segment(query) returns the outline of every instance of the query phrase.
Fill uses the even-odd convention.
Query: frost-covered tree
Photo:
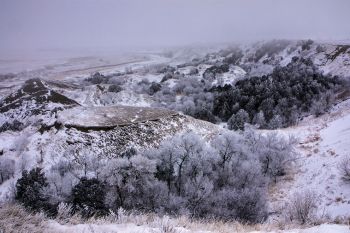
[[[313,103],[313,104],[310,109],[310,112],[316,116],[317,117],[318,117],[324,113],[327,108],[327,103],[325,98],[321,98],[321,99]]]
[[[342,176],[342,179],[345,181],[349,182],[350,180],[350,156],[345,157],[339,164],[338,163],[339,170]]]
[[[162,86],[161,85],[161,84],[154,82],[152,82],[149,88],[149,94],[152,95],[157,92],[160,91]]]
[[[234,156],[239,156],[242,149],[242,145],[241,143],[242,139],[241,136],[235,133],[231,132],[226,132],[221,135],[216,136],[211,143],[212,145],[219,157],[218,162],[218,166],[223,169],[231,162]]]
[[[281,128],[283,125],[283,118],[279,115],[274,115],[272,119],[270,120],[269,125],[268,123],[270,129],[274,129]]]
[[[72,189],[79,181],[79,178],[72,173],[72,163],[62,157],[57,163],[52,166],[51,170],[47,174],[47,180],[49,184],[48,188],[46,190],[46,194],[50,197],[50,202],[54,203],[58,203],[68,201],[70,197]]]
[[[69,148],[64,154],[64,156],[69,163],[68,170],[77,177],[79,178],[84,177],[94,177],[98,178],[99,175],[101,171],[100,168],[103,161],[100,157],[87,149],[83,148]]]
[[[186,207],[190,212],[193,216],[200,217],[204,217],[210,213],[211,207],[209,203],[211,198],[212,198],[214,186],[213,181],[206,176],[203,176],[200,172],[195,178],[187,180],[184,186],[184,196],[186,199]]]
[[[258,155],[262,164],[262,170],[263,174],[267,174],[275,179],[279,176],[284,175],[289,164],[291,162],[295,159],[295,154],[294,147],[296,140],[294,137],[289,137],[287,140],[275,133],[270,133],[262,137],[260,137],[260,141],[258,142],[259,148]]]
[[[148,156],[155,160],[157,162],[156,169],[156,175],[155,173],[156,178],[166,183],[169,191],[171,191],[175,189],[175,166],[177,162],[177,156],[176,151],[174,148],[174,144],[170,141],[166,141],[161,144],[161,145],[158,150],[153,150],[148,153]]]
[[[250,122],[250,118],[248,113],[243,109],[241,109],[236,113],[238,114],[233,114],[230,119],[229,119],[227,123],[228,123],[228,128],[234,130],[243,130],[244,128],[244,124]]]
[[[0,157],[0,184],[9,179],[14,177],[15,169],[15,161],[11,159]]]
[[[318,45],[316,48],[316,52],[319,53],[325,52],[326,51],[325,47],[321,46],[323,45]]]
[[[175,185],[178,195],[182,193],[184,185],[187,179],[191,179],[195,178],[198,173],[203,169],[203,166],[206,161],[204,147],[203,143],[197,135],[192,133],[188,133],[180,136],[174,139],[175,147],[176,151],[175,152],[177,156],[175,167],[175,174],[176,176],[175,181]]]
[[[31,210],[50,210],[50,207],[47,196],[45,194],[45,189],[48,185],[45,175],[40,168],[35,168],[28,172],[26,170],[22,172],[22,177],[17,180],[16,187],[16,194],[15,199]]]
[[[265,117],[263,112],[261,111],[259,111],[254,117],[252,123],[252,124],[256,125],[260,128],[261,128],[265,127],[266,123]]]
[[[156,180],[155,175],[156,166],[155,162],[141,155],[136,155],[129,158],[118,158],[108,162],[106,167],[102,175],[103,178],[107,183],[110,188],[110,193],[109,195],[111,203],[109,203],[112,209],[117,209],[120,207],[127,209],[140,209],[149,211],[158,209],[166,196],[167,192],[166,185],[163,185]]]

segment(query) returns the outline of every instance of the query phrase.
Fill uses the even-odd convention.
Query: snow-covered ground
[[[284,206],[286,202],[292,198],[295,193],[300,193],[306,191],[311,191],[316,195],[318,206],[318,217],[336,220],[349,219],[350,215],[350,183],[343,181],[339,166],[346,157],[350,155],[350,99],[337,105],[328,113],[317,118],[313,117],[309,117],[305,119],[296,126],[285,129],[279,130],[281,133],[293,135],[299,138],[298,155],[290,175],[284,178],[273,188],[271,198],[272,206],[271,208],[277,211]]]
[[[221,231],[221,229],[216,230],[196,229],[184,227],[174,226],[170,227],[166,226],[162,226],[156,227],[132,224],[105,224],[101,225],[93,224],[63,225],[56,222],[50,222],[48,225],[51,230],[47,232],[54,233],[68,233],[72,232],[79,233],[140,233],[162,233],[166,232],[179,233],[214,233],[225,232],[227,231]],[[226,232],[236,233],[349,233],[350,231],[349,226],[339,225],[325,224],[319,226],[311,227],[303,229],[299,228],[295,229],[283,230],[256,230],[252,231],[248,230],[234,230],[234,228]],[[164,229],[170,229],[167,231]]]
[[[246,72],[241,68],[237,66],[232,66],[234,67],[230,67],[229,72],[219,75],[218,76],[213,82],[212,85],[215,86],[220,86],[231,85],[236,81],[242,78],[246,75]]]
[[[65,233],[350,233],[349,225],[333,224],[326,223],[314,226],[282,225],[274,224],[264,224],[248,225],[237,222],[224,222],[212,220],[206,221],[200,221],[192,220],[185,216],[171,218],[167,216],[160,217],[150,214],[140,215],[128,214],[124,211],[118,211],[118,213],[103,219],[98,219],[92,218],[87,220],[83,219],[78,214],[70,217],[65,214],[53,219],[50,219],[41,214],[31,214],[25,211],[23,207],[16,205],[8,205],[0,208],[0,228],[7,232],[26,232]]]

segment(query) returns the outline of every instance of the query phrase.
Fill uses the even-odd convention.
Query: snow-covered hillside
[[[181,132],[194,131],[206,138],[222,129],[219,126],[192,118],[173,111],[164,109],[127,106],[115,106],[83,107],[74,101],[50,89],[46,83],[38,79],[28,81],[17,91],[5,98],[0,106],[0,116],[2,128],[0,134],[0,151],[4,160],[15,161],[15,172],[12,177],[0,185],[0,203],[13,198],[12,185],[24,169],[29,170],[38,164],[47,171],[56,163],[65,156],[71,159],[75,156],[93,156],[101,160],[116,157],[132,149],[143,150],[156,146],[164,139]]]
[[[1,166],[13,168],[14,172],[8,172],[6,179],[1,176],[0,191],[0,203],[3,204],[14,198],[14,184],[23,171],[39,166],[48,174],[60,162],[72,161],[84,167],[85,160],[97,167],[119,157],[128,157],[136,151],[142,152],[157,148],[164,140],[193,131],[208,143],[214,136],[226,134],[228,125],[212,114],[214,95],[211,90],[224,89],[240,80],[271,73],[275,67],[286,66],[296,57],[308,59],[326,74],[340,76],[345,79],[350,77],[350,45],[307,41],[289,41],[279,40],[217,49],[182,49],[169,53],[164,52],[138,53],[117,62],[88,58],[67,61],[29,70],[0,75],[0,148]],[[349,224],[350,214],[350,184],[344,180],[339,167],[350,155],[350,100],[346,100],[348,89],[328,98],[339,102],[326,113],[321,111],[319,118],[309,114],[299,114],[305,118],[293,126],[275,130],[253,130],[260,133],[275,132],[284,135],[293,135],[298,139],[297,152],[286,172],[268,185],[267,192],[268,217],[264,224],[238,228],[234,223],[217,228],[219,223],[201,223],[187,219],[158,217],[139,222],[140,215],[133,216],[134,221],[102,221],[94,220],[90,223],[71,224],[44,218],[42,224],[46,232],[168,232],[206,232],[239,232],[262,233],[268,232],[301,233],[341,233],[350,232],[349,226],[332,224]],[[312,193],[317,207],[313,223],[319,226],[305,226],[289,225],[286,212],[297,193]],[[165,222],[158,226],[156,220]],[[281,232],[281,226],[288,226]],[[89,172],[85,171],[85,176],[89,176]]]
[[[309,191],[314,193],[317,200],[318,213],[319,217],[342,220],[350,219],[350,184],[342,179],[340,166],[349,155],[350,133],[350,101],[348,100],[337,105],[328,113],[317,118],[311,116],[305,119],[296,126],[281,130],[278,132],[285,134],[293,135],[299,138],[300,142],[298,149],[299,155],[295,161],[295,165],[290,175],[282,180],[273,188],[271,200],[272,208],[277,212],[282,210],[294,194]]]

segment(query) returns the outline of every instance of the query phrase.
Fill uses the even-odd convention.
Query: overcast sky
[[[279,38],[288,38],[292,39],[307,38],[332,40],[350,39],[350,0],[0,0],[0,50],[10,49],[32,49],[113,47],[118,48],[151,46],[156,47],[177,46],[201,43],[201,44]]]

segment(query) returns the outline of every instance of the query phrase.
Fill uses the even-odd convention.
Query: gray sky
[[[11,50],[37,49],[103,47],[124,48],[149,46],[154,47],[179,46],[200,43],[200,44],[279,38],[301,39],[306,38],[333,40],[350,39],[350,0],[0,0],[0,51]]]

